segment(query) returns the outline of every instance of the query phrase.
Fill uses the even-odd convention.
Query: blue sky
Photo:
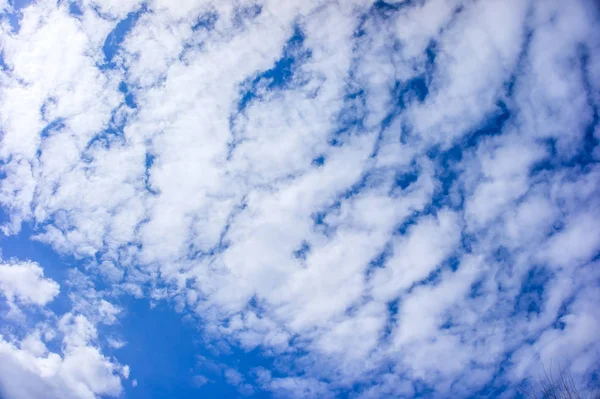
[[[427,0],[325,2],[321,0],[291,1],[0,0],[0,397],[8,399],[53,398],[329,398],[519,398],[519,387],[531,382],[533,390],[544,372],[568,371],[583,393],[598,387],[600,252],[600,124],[600,10],[593,0],[571,2]]]

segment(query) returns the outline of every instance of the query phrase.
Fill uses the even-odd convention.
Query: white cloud
[[[8,261],[0,261],[0,291],[7,299],[11,303],[16,300],[24,304],[33,304],[41,306],[45,305],[53,299],[59,292],[59,285],[51,279],[44,277],[44,271],[37,263],[29,261],[23,262],[10,260]]]
[[[85,316],[67,313],[59,317],[50,311],[36,312],[35,309],[23,309],[20,318],[15,321],[10,319],[10,313],[6,315],[2,314],[3,325],[0,337],[0,395],[13,399],[30,399],[42,397],[53,398],[86,398],[95,399],[103,395],[118,396],[121,392],[121,377],[128,378],[128,366],[121,366],[104,356],[95,344],[97,337],[97,329]],[[11,304],[15,300],[20,304],[47,305],[59,292],[59,285],[51,279],[44,278],[44,271],[38,264],[30,261],[22,262],[11,260],[0,263],[0,288]],[[48,344],[53,343],[52,347],[56,347],[56,340],[61,337],[61,351],[50,350]]]
[[[261,382],[263,387],[274,393],[276,397],[314,397],[327,398],[334,397],[325,383],[309,378],[293,377],[277,378],[273,378],[269,375],[263,377]]]
[[[599,174],[593,115],[599,105],[598,9],[588,0],[561,2],[432,0],[420,2],[264,2],[244,15],[242,2],[185,1],[181,2],[79,1],[83,15],[70,16],[67,5],[41,1],[25,9],[18,34],[1,24],[0,46],[7,68],[0,71],[0,203],[9,216],[2,229],[7,234],[18,232],[23,221],[33,223],[36,238],[82,261],[82,269],[69,275],[73,311],[57,317],[56,332],[63,335],[64,353],[50,353],[41,331],[1,341],[7,365],[0,372],[38,377],[27,392],[6,391],[18,398],[73,388],[74,396],[119,395],[124,369],[100,353],[97,325],[114,324],[123,310],[109,300],[112,293],[173,300],[176,310],[200,317],[211,338],[281,356],[304,355],[291,361],[284,377],[259,369],[257,385],[284,397],[327,397],[360,384],[363,397],[414,396],[417,379],[439,397],[470,396],[492,379],[507,356],[506,371],[492,383],[512,385],[540,370],[535,365],[566,356],[575,376],[582,381],[589,378],[597,346],[586,331],[593,331],[598,316],[592,304],[598,284],[593,262],[600,249],[597,229]],[[9,302],[46,305],[60,290],[34,262],[0,263],[0,288]],[[103,49],[106,37],[119,22],[135,11],[142,11],[107,66]],[[248,377],[229,367],[223,376],[243,394],[252,392]],[[96,277],[111,286],[105,292],[95,289]],[[196,30],[194,25],[209,14],[212,19]],[[87,359],[89,367],[75,369],[75,362]],[[122,342],[110,337],[107,344],[117,349]],[[198,374],[197,386],[211,382]]]
[[[115,349],[119,349],[127,345],[127,343],[119,339],[110,337],[106,339],[108,346]]]
[[[240,385],[243,381],[244,379],[242,375],[237,371],[231,368],[224,370],[224,375],[228,383],[232,385]]]
[[[416,132],[435,142],[448,142],[472,128],[488,113],[494,109],[494,103],[501,94],[502,83],[510,77],[525,39],[525,19],[528,7],[528,1],[510,0],[512,1],[494,1],[464,6],[460,13],[455,14],[454,18],[440,38],[437,50],[436,72],[432,80],[432,93],[422,106],[415,106],[408,112]]]
[[[483,144],[479,146],[479,152],[477,159],[481,166],[481,180],[470,197],[466,200],[465,209],[466,216],[469,220],[471,226],[476,228],[482,224],[488,223],[504,210],[507,205],[511,205],[528,191],[530,183],[528,177],[532,164],[544,158],[545,154],[544,150],[537,145],[528,145],[515,136],[511,137],[509,134],[505,134],[498,140]],[[476,166],[471,168],[476,171]],[[487,148],[487,144],[492,148]]]
[[[456,249],[460,239],[460,226],[455,213],[442,209],[436,217],[430,216],[419,219],[416,225],[410,228],[405,236],[399,238],[393,247],[393,254],[386,264],[385,268],[375,271],[372,284],[373,295],[379,300],[388,301],[394,299],[404,290],[408,289],[411,285],[424,279],[440,265]]]
[[[193,382],[196,387],[201,387],[204,385],[206,385],[209,381],[205,376],[199,375],[197,375],[193,377]],[[137,387],[137,382],[136,385]]]

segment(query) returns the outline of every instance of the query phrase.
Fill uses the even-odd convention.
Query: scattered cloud
[[[122,366],[102,354],[97,338],[97,329],[84,315],[68,312],[62,315],[58,315],[48,309],[19,308],[21,318],[13,319],[10,313],[2,315],[2,326],[0,330],[0,393],[4,398],[27,399],[38,397],[57,398],[95,398],[102,395],[117,396],[122,392],[121,379],[128,378],[129,370],[128,366]],[[48,278],[44,278],[44,271],[40,265],[30,261],[18,261],[14,259],[0,264],[0,292],[11,306],[34,304],[40,306],[48,305],[59,293],[59,284]]]
[[[0,291],[7,301],[11,304],[16,300],[24,304],[30,304],[42,306],[51,301],[59,292],[59,286],[55,281],[44,277],[44,272],[42,268],[34,262],[2,261],[0,264]]]
[[[600,328],[598,263],[600,251],[599,197],[600,10],[594,1],[464,1],[460,0],[323,2],[318,0],[292,2],[43,1],[18,6],[0,1],[0,219],[3,235],[28,234],[27,239],[48,245],[75,264],[64,282],[49,279],[39,263],[12,259],[0,261],[0,294],[10,308],[17,335],[0,334],[0,391],[9,398],[119,396],[130,370],[102,352],[102,345],[118,350],[125,342],[100,332],[129,312],[115,299],[131,296],[169,304],[195,322],[207,343],[262,353],[273,365],[257,369],[199,359],[206,367],[191,381],[201,390],[216,373],[245,396],[265,392],[282,397],[502,397],[558,359],[584,387],[598,376],[598,346],[592,334]],[[56,313],[46,307],[64,293],[72,308]]]

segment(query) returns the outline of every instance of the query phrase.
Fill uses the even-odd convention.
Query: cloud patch
[[[128,310],[112,299],[130,296],[166,302],[199,328],[199,336],[219,348],[232,347],[270,359],[269,367],[219,363],[217,374],[244,395],[271,392],[282,397],[457,397],[514,395],[514,386],[541,373],[545,365],[559,359],[584,389],[590,388],[597,376],[598,345],[588,332],[597,330],[598,257],[600,253],[599,203],[599,42],[600,10],[592,0],[570,2],[429,0],[425,1],[281,2],[123,1],[36,2],[20,9],[2,3],[0,93],[0,194],[2,232],[10,236],[30,227],[30,237],[75,261],[67,282],[72,309],[45,321],[64,348],[49,350],[42,327],[0,341],[8,369],[41,381],[30,388],[82,396],[119,395],[129,372],[102,353],[99,341],[118,349],[125,340],[100,336],[98,326],[115,326]],[[36,262],[0,262],[0,290],[10,306],[46,307],[61,291]],[[8,376],[3,386],[10,397],[25,398],[39,392],[17,393]],[[200,391],[214,384],[200,373],[191,381]],[[89,367],[75,369],[73,363],[85,360]]]

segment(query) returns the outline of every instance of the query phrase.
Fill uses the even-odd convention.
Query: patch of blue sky
[[[341,195],[339,199],[340,201],[349,199],[363,192],[363,190],[379,186],[385,182],[385,176],[380,172],[384,172],[383,171],[372,169],[362,175],[360,179],[353,184],[343,193]]]
[[[509,392],[511,398],[516,399],[523,399],[527,397],[526,393],[519,391],[520,390],[514,391],[514,384],[509,384],[505,382],[506,365],[509,361],[508,355],[492,378],[478,391],[473,393],[464,399],[493,398],[497,398],[504,397],[505,392]]]
[[[26,7],[34,1],[32,0],[9,0],[8,3],[11,8],[7,11],[0,14],[0,20],[7,19],[11,27],[13,33],[18,33],[20,29],[20,22],[22,18],[22,9]]]
[[[9,70],[9,68],[7,64],[5,63],[4,54],[2,50],[0,48],[0,70],[5,71]]]
[[[40,137],[43,139],[48,137],[52,135],[53,133],[54,132],[59,131],[65,127],[65,120],[61,118],[59,118],[47,124],[40,132]]]
[[[123,130],[127,120],[120,120],[121,118],[117,117],[117,111],[113,110],[108,126],[92,138],[87,145],[87,150],[95,146],[101,146],[106,149],[108,149],[116,143],[123,143],[125,139]],[[86,159],[85,152],[81,159]]]
[[[151,170],[154,164],[156,156],[148,151],[145,155],[144,165],[145,169],[144,174],[144,184],[147,191],[153,195],[159,195],[158,191],[152,187],[150,179],[151,177]]]
[[[512,114],[505,102],[499,99],[496,103],[494,111],[477,127],[463,137],[460,142],[459,145],[464,149],[472,148],[477,146],[483,138],[501,135],[503,132],[505,126],[510,119]]]
[[[412,226],[415,225],[420,217],[425,215],[426,213],[419,211],[414,211],[407,217],[399,223],[394,232],[395,235],[401,235],[399,236],[405,235]]]
[[[416,0],[407,0],[400,2],[394,2],[394,3],[378,0],[371,5],[368,11],[359,18],[360,23],[359,24],[353,35],[355,39],[363,37],[366,33],[365,28],[365,23],[372,19],[378,20],[376,19],[380,18],[384,20],[392,16],[403,8],[413,6]]]
[[[129,86],[126,82],[122,81],[119,85],[119,92],[123,93],[123,94],[125,98],[125,103],[128,107],[133,108],[137,108],[137,104],[135,100],[135,96],[133,92],[131,91]]]
[[[232,368],[246,376],[246,381],[252,383],[252,370],[257,367],[272,367],[272,361],[263,357],[257,350],[246,352],[228,345],[222,346],[200,338],[204,335],[191,320],[184,321],[181,314],[174,313],[170,304],[161,303],[151,308],[148,300],[126,297],[120,303],[126,310],[126,315],[122,319],[119,326],[122,338],[128,344],[114,351],[122,363],[130,365],[132,372],[130,379],[137,379],[137,387],[132,387],[125,382],[125,397],[132,399],[153,397],[188,398],[207,397],[205,398],[240,397],[236,387],[229,384],[223,373],[226,368]],[[256,389],[252,397],[263,398],[271,397]],[[206,381],[196,378],[198,376],[205,377]]]
[[[397,11],[402,8],[410,5],[415,2],[412,0],[401,2],[388,2],[381,0],[377,0],[372,6],[372,10],[380,15],[385,17],[389,16]]]
[[[115,67],[113,60],[120,49],[122,43],[131,30],[132,30],[139,19],[147,10],[146,6],[142,4],[142,7],[134,12],[130,12],[127,17],[117,23],[113,30],[108,34],[104,42],[102,49],[104,56],[105,64],[100,66],[100,69],[109,69]]]
[[[414,162],[408,170],[398,170],[395,172],[393,185],[392,186],[392,190],[400,189],[401,190],[406,190],[414,183],[418,180],[420,173],[420,169]]]
[[[539,314],[541,310],[541,307],[544,302],[544,293],[547,283],[553,278],[549,270],[543,267],[538,267],[531,268],[528,272],[522,283],[519,295],[515,299],[514,309],[512,316],[522,313],[529,315],[532,313]]]
[[[241,97],[237,106],[237,112],[243,112],[253,100],[260,99],[261,95],[261,91],[280,90],[284,90],[294,83],[294,75],[298,67],[311,56],[310,50],[304,48],[304,34],[299,26],[295,26],[293,34],[288,40],[283,50],[282,55],[274,64],[272,68],[261,72],[255,76],[248,79],[242,86]]]
[[[298,25],[296,25],[292,35],[286,43],[283,49],[281,57],[275,62],[272,68],[260,72],[244,81],[240,87],[240,96],[235,110],[230,116],[229,121],[230,129],[234,138],[229,145],[229,150],[228,159],[230,158],[237,145],[245,140],[240,135],[236,128],[236,121],[252,103],[254,101],[259,101],[264,95],[264,93],[286,90],[294,86],[303,85],[303,81],[298,81],[297,70],[305,61],[311,57],[311,51],[304,48],[304,34]]]
[[[83,15],[83,12],[80,6],[77,1],[70,1],[68,7],[69,13],[74,17],[79,17]]]
[[[474,246],[477,242],[477,236],[464,231],[462,232],[461,233],[461,246],[462,250],[466,253],[470,253],[473,249]]]
[[[45,139],[52,135],[55,131],[56,133],[66,127],[65,122],[62,118],[59,118],[47,124],[40,132],[40,138]],[[39,159],[42,153],[42,149],[39,147],[36,151],[36,155]]]
[[[324,154],[320,154],[311,161],[311,165],[318,167],[323,166],[325,163],[327,158]]]
[[[338,204],[321,211],[315,212],[310,216],[313,222],[313,230],[329,238],[333,236],[336,231],[336,227],[327,222],[327,215],[333,210],[339,209],[339,202]]]
[[[328,142],[332,146],[340,146],[344,144],[346,137],[354,133],[363,131],[364,127],[364,120],[367,116],[366,105],[366,94],[363,89],[355,87],[352,83],[347,89],[348,93],[344,96],[344,104],[337,116],[336,122],[337,126]]]
[[[479,279],[475,281],[475,282],[471,284],[468,295],[470,299],[474,299],[480,297],[485,293],[483,290],[483,279]]]
[[[530,49],[533,33],[531,29],[525,27],[525,33],[524,38],[513,72],[508,80],[505,82],[504,87],[506,93],[506,97],[509,98],[513,96],[515,87],[527,61],[527,55]]]
[[[571,296],[571,297],[564,301],[561,305],[558,311],[554,322],[552,327],[558,330],[562,330],[566,327],[566,323],[564,318],[568,313],[570,307],[574,301],[575,296]]]
[[[452,255],[448,257],[444,260],[433,270],[424,278],[411,284],[411,286],[406,290],[409,294],[413,292],[416,288],[431,285],[435,285],[441,282],[442,272],[449,269],[453,272],[457,271],[460,266],[460,258],[458,253]]]
[[[192,31],[206,30],[210,30],[214,29],[216,23],[219,17],[218,13],[214,11],[210,11],[205,13],[204,13],[197,18],[195,22],[192,26]]]
[[[206,34],[213,31],[220,16],[216,11],[212,10],[203,13],[195,19],[191,26],[192,31],[196,34],[203,33],[203,40],[197,41],[185,41],[182,45],[183,47],[181,52],[178,57],[179,61],[186,65],[188,65],[187,55],[193,50],[202,51],[205,45],[205,39],[208,35]]]
[[[436,391],[435,387],[431,385],[417,379],[412,381],[413,393],[412,398],[416,399],[417,398],[425,398],[433,396]]]
[[[385,267],[387,261],[393,253],[393,247],[391,242],[387,242],[383,250],[378,253],[369,263],[366,270],[365,274],[367,279],[370,278],[372,274],[376,269]]]
[[[562,164],[570,166],[575,165],[584,166],[597,161],[597,157],[593,155],[599,143],[599,139],[597,132],[600,120],[598,105],[594,98],[594,90],[590,82],[589,57],[590,50],[583,46],[579,47],[579,61],[584,89],[589,109],[588,123],[585,128],[581,146],[573,157]]]
[[[305,261],[311,250],[311,246],[307,241],[303,241],[298,249],[294,251],[294,257]]]
[[[397,321],[400,304],[401,302],[399,297],[390,301],[386,305],[386,316],[387,314],[385,325],[382,331],[380,339],[383,342],[387,341],[391,336],[391,335],[398,323]]]
[[[395,98],[397,98],[399,108],[405,108],[407,104],[415,100],[423,102],[429,93],[429,92],[426,76],[417,76],[419,77],[412,78],[405,82],[396,82],[394,89],[395,94],[396,92]]]

